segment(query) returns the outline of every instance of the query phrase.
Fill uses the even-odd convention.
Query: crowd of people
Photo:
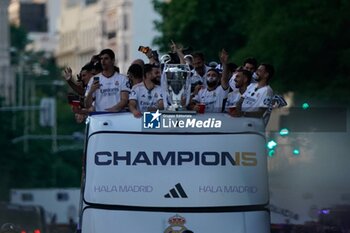
[[[115,62],[115,53],[110,49],[103,49],[98,55],[94,55],[88,63],[82,67],[75,81],[71,68],[67,67],[64,70],[64,77],[71,88],[80,99],[79,104],[72,105],[72,109],[78,122],[82,122],[92,112],[112,112],[129,111],[136,117],[141,117],[144,112],[162,110],[171,104],[169,93],[162,88],[162,76],[164,65],[160,60],[156,51],[148,48],[144,53],[148,59],[148,64],[141,59],[134,60],[128,69],[126,75],[121,73]],[[189,91],[184,94],[183,98],[189,101],[182,101],[181,109],[200,111],[200,105],[205,105],[205,112],[224,112],[234,117],[263,117],[271,104],[273,93],[269,83],[274,74],[274,68],[271,64],[263,63],[259,64],[255,58],[247,58],[241,66],[228,62],[229,54],[224,50],[220,51],[219,62],[206,62],[204,54],[200,52],[194,52],[185,55],[181,47],[172,42],[169,62],[176,64],[187,64],[191,70],[188,77]]]

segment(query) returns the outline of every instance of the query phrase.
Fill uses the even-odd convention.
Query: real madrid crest
[[[169,226],[165,229],[164,233],[188,233],[193,232],[189,230],[183,225],[186,223],[186,219],[183,217],[177,214],[168,219]]]

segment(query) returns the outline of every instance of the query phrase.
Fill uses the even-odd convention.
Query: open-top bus
[[[270,216],[266,207],[269,203],[265,133],[265,126],[262,119],[246,118],[235,118],[223,113],[192,114],[168,112],[144,113],[143,118],[135,118],[130,112],[91,115],[87,122],[85,152],[82,186],[81,208],[79,229],[84,233],[111,232],[208,232],[235,233],[270,232]]]

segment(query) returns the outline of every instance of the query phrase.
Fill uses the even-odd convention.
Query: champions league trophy
[[[166,106],[166,110],[171,111],[182,111],[186,110],[185,106],[187,106],[189,102],[190,90],[190,85],[189,81],[190,73],[190,68],[188,64],[168,64],[170,61],[170,56],[167,54],[162,56],[161,60],[164,65],[161,84],[166,96],[164,96],[165,101],[164,102]]]

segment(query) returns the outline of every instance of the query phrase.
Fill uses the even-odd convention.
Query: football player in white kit
[[[223,69],[222,76],[223,79],[229,79],[229,86],[230,86],[232,90],[228,95],[225,103],[224,110],[224,111],[229,113],[232,117],[233,116],[236,108],[236,105],[240,99],[242,95],[246,90],[251,81],[251,76],[252,76],[251,72],[247,70],[242,67],[238,67],[232,74],[229,69],[228,64],[228,53],[224,50],[223,50],[220,55],[220,59],[222,66]],[[228,78],[232,76],[230,79]]]
[[[232,117],[234,114],[234,109],[235,109],[238,102],[247,89],[247,88],[251,81],[252,76],[251,72],[242,68],[240,68],[236,70],[236,74],[234,79],[235,87],[228,95],[225,105],[225,111],[229,113]]]
[[[206,79],[208,71],[211,67],[205,65],[205,61],[204,54],[200,52],[196,52],[192,54],[193,58],[193,63],[192,61],[193,69],[192,71],[191,69],[191,75],[190,73],[189,81],[191,85],[191,93],[194,92],[195,87],[199,85],[204,85],[205,88],[206,86]]]
[[[154,67],[154,65],[148,64],[144,64],[144,77],[143,82],[137,84],[133,87],[129,96],[129,108],[130,112],[132,112],[135,117],[141,117],[143,112],[150,111],[163,110],[164,108],[162,93],[162,90],[160,86],[156,85],[157,81],[157,74],[156,69],[160,69],[158,67]]]
[[[99,54],[101,62],[102,68],[102,72],[94,76],[89,82],[85,93],[86,97],[85,102],[86,108],[89,108],[94,104],[95,111],[118,112],[122,110],[127,106],[128,102],[129,95],[130,89],[130,85],[129,81],[127,77],[116,72],[114,66],[115,60],[115,56],[114,52],[110,49],[104,49]]]
[[[223,100],[226,98],[229,91],[228,83],[226,81],[226,85],[222,80],[220,86],[220,73],[214,68],[208,70],[207,75],[207,88],[203,88],[199,90],[197,95],[196,95],[192,98],[191,102],[195,104],[192,108],[198,112],[199,106],[197,105],[201,104],[205,104],[205,112],[222,112],[222,110]]]
[[[237,105],[237,110],[235,116],[240,116],[255,117],[260,118],[264,116],[264,114],[269,106],[271,99],[273,95],[273,90],[268,84],[274,74],[274,69],[272,65],[264,63],[262,63],[258,68],[256,72],[257,78],[257,83],[253,83],[248,86],[246,92],[242,96]]]
[[[191,100],[191,104],[190,108],[197,111],[199,110],[199,104],[205,104],[205,112],[222,112],[223,100],[226,98],[229,91],[229,87],[227,75],[223,75],[221,76],[218,70],[214,68],[212,68],[207,71],[206,75],[206,79],[207,87],[204,87],[198,91],[198,93]],[[222,60],[223,55],[227,61],[227,51],[222,50],[220,56],[220,60]]]

